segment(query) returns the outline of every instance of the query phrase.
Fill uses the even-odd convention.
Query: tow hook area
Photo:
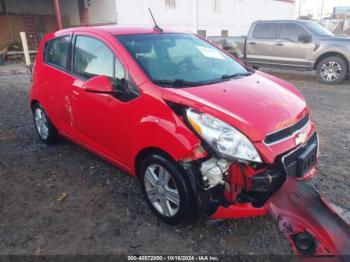
[[[288,178],[286,182],[275,192],[266,204],[266,208],[271,215],[278,223],[279,228],[285,235],[295,253],[304,256],[336,256],[345,260],[345,256],[350,256],[350,226],[346,220],[341,217],[323,197],[306,181],[298,181],[292,178]]]

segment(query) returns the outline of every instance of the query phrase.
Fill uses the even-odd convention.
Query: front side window
[[[283,23],[285,24],[281,24],[280,39],[286,39],[291,41],[296,42],[300,41],[300,37],[303,36],[308,36],[309,34],[302,28],[299,25],[291,23]]]
[[[65,69],[66,69],[67,65],[67,57],[69,46],[70,41],[70,37],[69,36],[65,36],[59,38],[53,39],[49,41],[47,49],[45,53],[46,60],[45,58],[46,63]]]
[[[273,23],[259,23],[258,25],[257,23],[254,29],[253,35],[255,38],[268,39],[272,39],[276,37],[277,25]]]
[[[318,36],[334,36],[334,34],[324,27],[318,23],[313,21],[306,21],[302,24],[305,26],[314,34]]]
[[[189,34],[171,34],[164,33],[160,34],[125,35],[117,36],[117,38],[130,53],[153,82],[157,83],[170,84],[175,81],[180,82],[191,82],[199,85],[222,81],[230,76],[244,75],[248,73],[247,69],[222,51],[196,36]]]
[[[73,60],[73,72],[76,74],[88,79],[95,76],[100,75],[104,75],[113,78],[114,74],[114,61],[115,57],[112,51],[101,41],[91,37],[85,36],[77,36],[76,39]]]
[[[125,80],[125,71],[123,66],[120,61],[116,58],[115,57],[114,71],[113,84],[114,88],[121,90],[122,90],[125,84],[124,82]]]

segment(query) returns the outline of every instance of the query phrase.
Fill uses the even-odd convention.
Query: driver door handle
[[[72,85],[73,86],[79,88],[83,88],[83,82],[79,80],[75,80]]]
[[[80,96],[80,93],[83,88],[83,84],[84,84],[82,81],[77,79],[78,80],[75,80],[72,84],[72,97],[76,99]]]
[[[251,45],[256,45],[256,42],[252,41],[247,43]]]
[[[283,46],[285,45],[281,42],[277,42],[276,45],[277,46]]]

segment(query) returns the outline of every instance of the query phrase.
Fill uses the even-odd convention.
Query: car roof
[[[102,26],[82,27],[78,27],[66,29],[61,30],[55,33],[68,33],[77,31],[96,32],[102,32],[100,31],[108,32],[113,35],[120,35],[141,34],[150,34],[159,33],[159,30],[155,29],[154,27],[148,26],[141,27],[139,26],[126,26],[114,25],[111,25],[107,26]],[[182,30],[175,30],[167,28],[162,28],[164,34],[165,33],[191,33],[188,31]]]

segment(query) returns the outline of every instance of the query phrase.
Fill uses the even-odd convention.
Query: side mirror
[[[307,43],[311,42],[311,36],[307,35],[302,35],[298,37],[298,41],[300,42]]]
[[[88,92],[99,93],[107,93],[105,94],[114,93],[113,86],[111,79],[108,77],[103,75],[100,75],[93,77],[85,82],[84,85],[84,90]]]

